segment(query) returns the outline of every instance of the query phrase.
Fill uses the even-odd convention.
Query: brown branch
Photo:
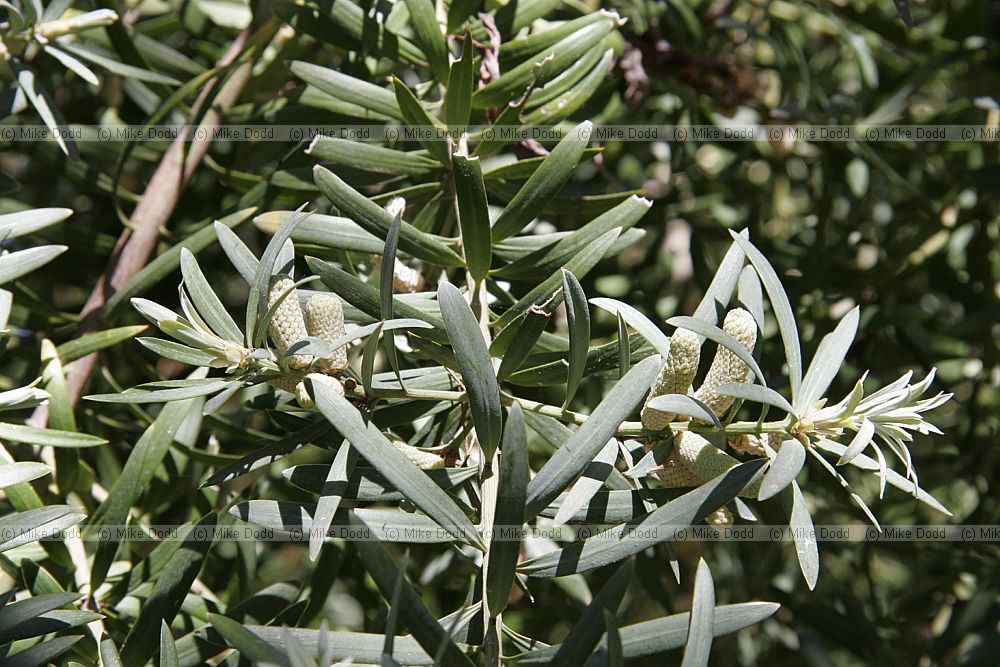
[[[145,191],[114,247],[107,266],[82,309],[78,335],[95,332],[104,327],[100,317],[109,298],[126,284],[148,261],[154,250],[162,229],[166,227],[184,189],[210,148],[214,130],[220,125],[224,113],[237,102],[250,78],[253,62],[245,62],[235,69],[222,85],[202,119],[199,128],[207,129],[207,139],[191,141],[186,131],[176,138],[162,158]],[[98,354],[92,353],[65,366],[67,386],[70,404],[76,406],[96,365]],[[248,28],[237,37],[217,64],[222,67],[231,65],[245,48],[251,35]],[[214,88],[220,80],[216,78],[203,88],[195,102],[194,109],[199,109],[210,100]],[[47,406],[40,406],[28,422],[37,426],[45,426],[48,418]]]

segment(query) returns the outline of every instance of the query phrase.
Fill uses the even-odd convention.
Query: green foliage
[[[814,524],[996,523],[990,436],[997,430],[997,259],[996,154],[991,143],[605,141],[600,125],[706,124],[779,119],[805,123],[996,123],[995,51],[973,2],[937,7],[894,4],[470,2],[191,2],[80,10],[65,2],[6,4],[0,34],[6,122],[62,128],[57,141],[5,145],[3,184],[20,199],[0,201],[0,328],[3,334],[0,455],[0,659],[5,665],[392,664],[775,664],[984,664],[997,647],[995,581],[989,545],[816,543]],[[228,142],[208,133],[189,140],[109,143],[73,133],[167,123],[213,127],[216,123],[370,125],[375,136],[304,136],[302,141]],[[767,543],[680,541],[693,528],[734,522],[789,525],[795,549]],[[700,347],[698,373],[665,393],[658,379],[678,330]],[[518,141],[503,128],[552,129],[551,141]],[[668,415],[662,428],[649,428],[644,408]],[[309,310],[321,294],[342,307]]]

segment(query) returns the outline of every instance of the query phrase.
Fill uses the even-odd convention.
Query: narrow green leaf
[[[0,256],[0,285],[21,277],[45,265],[66,251],[69,247],[60,245],[46,245],[13,252]]]
[[[691,615],[686,612],[622,627],[619,632],[625,659],[634,659],[657,654],[684,646],[687,638]],[[732,633],[760,622],[772,616],[780,608],[779,604],[771,602],[748,602],[734,605],[722,605],[715,608],[713,633],[716,637]],[[513,661],[519,665],[539,665],[548,664],[558,647],[550,647],[517,656]]]
[[[578,388],[580,382],[584,376],[589,348],[591,327],[589,307],[585,292],[576,277],[572,273],[563,270],[563,288],[565,296],[570,346],[568,362],[568,374],[566,396],[563,406],[568,407]]]
[[[160,636],[160,644],[159,667],[180,667],[176,645],[168,625],[165,621],[161,621]]]
[[[703,403],[690,396],[679,394],[666,394],[650,399],[648,406],[666,412],[672,412],[713,424],[719,429],[723,426],[713,411]]]
[[[124,667],[117,647],[112,639],[105,634],[100,641],[100,648],[101,664],[105,667]]]
[[[446,38],[437,22],[436,17],[435,3],[431,0],[406,0],[406,5],[409,10],[410,17],[417,43],[426,56],[428,60],[435,77],[442,82],[449,81],[449,61]]]
[[[714,631],[715,595],[713,579],[709,567],[702,557],[698,564],[694,586],[694,591],[686,644],[681,667],[707,667],[709,662]]]
[[[846,449],[837,462],[838,466],[847,464],[852,461],[868,447],[875,433],[875,427],[873,422],[866,418],[864,418],[861,425],[854,436]]]
[[[292,61],[289,65],[290,72],[329,95],[357,106],[402,121],[403,115],[392,91],[331,69],[302,61]]]
[[[583,664],[600,641],[605,629],[605,613],[616,614],[626,594],[635,565],[630,561],[619,568],[594,598],[556,652],[550,664],[553,667],[573,667]]]
[[[466,33],[463,45],[462,54],[460,59],[452,63],[448,77],[444,108],[445,112],[445,121],[451,131],[466,129],[470,118],[471,108],[471,101],[474,83],[474,57],[472,34]]]
[[[148,328],[147,325],[127,326],[86,334],[62,344],[55,348],[61,362],[66,364],[100,350],[107,348],[134,337],[143,332]]]
[[[386,210],[362,195],[329,170],[317,165],[313,171],[315,181],[322,193],[334,203],[346,216],[354,221],[366,231],[380,238],[384,238],[392,224],[394,218]],[[447,268],[463,265],[462,259],[450,248],[430,235],[422,232],[408,223],[402,222],[400,232],[400,249],[413,256]]]
[[[567,523],[581,508],[585,507],[603,486],[610,475],[618,456],[619,447],[617,438],[611,438],[587,467],[568,493],[558,498],[559,506],[552,523],[557,526]]]
[[[794,407],[799,414],[821,398],[842,366],[847,353],[856,336],[860,315],[859,308],[855,307],[842,318],[833,331],[822,339],[802,383],[800,392],[795,398]]]
[[[460,540],[467,542],[480,549],[484,548],[481,537],[462,511],[446,493],[433,483],[401,452],[381,433],[371,424],[366,425],[357,409],[323,383],[313,380],[313,386],[317,407],[326,419],[373,465],[411,502]]]
[[[80,447],[92,447],[106,444],[107,440],[89,434],[41,428],[9,423],[0,423],[0,440],[8,440],[22,443],[46,446],[79,448]]]
[[[30,481],[51,473],[52,469],[48,466],[42,463],[29,461],[22,461],[20,462],[8,463],[0,464],[0,489],[17,484]]]
[[[717,390],[718,394],[760,403],[779,408],[789,414],[793,414],[792,406],[783,396],[774,390],[760,385],[727,383],[720,386]]]
[[[762,459],[756,459],[736,466],[714,479],[647,514],[632,521],[615,526],[593,537],[541,555],[521,563],[518,570],[530,576],[548,578],[583,572],[619,561],[658,543],[670,540],[681,530],[703,519],[710,513],[734,499],[752,479],[766,462]],[[567,450],[566,445],[556,453]]]
[[[479,159],[453,154],[452,159],[454,178],[454,184],[458,206],[459,219],[466,262],[470,273],[477,284],[487,276],[492,260],[492,230],[490,224],[486,193]]]
[[[789,515],[789,525],[793,533],[797,557],[801,571],[809,589],[814,591],[820,571],[818,547],[813,523],[805,500],[797,483],[792,480],[791,485],[791,507]]]
[[[442,167],[440,163],[417,153],[401,151],[362,142],[318,135],[304,152],[319,160],[326,162],[371,172],[398,175],[417,176],[424,175]]]
[[[617,323],[617,333],[619,378],[624,377],[628,371],[630,366],[630,350],[629,337],[626,322],[621,312],[616,313]]]
[[[136,386],[119,393],[89,395],[84,398],[88,400],[107,403],[130,403],[137,404],[179,401],[214,394],[226,388],[236,381],[232,379],[198,378],[199,379],[158,381]]]
[[[505,327],[520,315],[551,300],[557,305],[562,301],[563,295],[560,289],[562,282],[562,270],[557,270],[520,299],[497,319],[495,326],[501,328]],[[563,267],[579,278],[583,278],[605,257],[620,234],[620,230],[616,228],[608,232],[589,244]]]
[[[121,655],[123,663],[127,665],[144,664],[156,650],[162,621],[171,622],[180,609],[182,604],[201,568],[203,561],[213,542],[212,536],[216,526],[216,515],[211,513],[202,519],[169,562],[157,579],[152,592],[143,605],[122,646]]]
[[[670,339],[652,322],[633,307],[615,299],[600,297],[591,299],[589,302],[602,309],[617,315],[624,320],[644,337],[656,350],[665,359],[670,353]]]
[[[0,238],[12,239],[27,235],[36,233],[68,218],[73,214],[73,210],[66,208],[37,208],[0,215]]]
[[[80,635],[76,636],[57,637],[48,641],[36,644],[4,659],[4,667],[43,667],[49,664],[65,652],[83,637]]]
[[[214,629],[225,639],[228,644],[239,651],[242,658],[255,664],[272,664],[287,667],[291,667],[291,663],[284,653],[248,630],[240,623],[230,618],[217,614],[209,614],[208,619]]]
[[[325,541],[325,537],[343,498],[343,492],[351,476],[358,457],[356,449],[345,442],[338,448],[333,464],[329,467],[313,517],[312,528],[309,539],[309,554],[311,562],[316,560]]]
[[[586,421],[547,462],[529,484],[526,512],[526,519],[534,517],[562,492],[590,463],[616,432],[620,424],[634,411],[654,380],[659,370],[659,360],[653,356],[639,363],[612,388]]]
[[[424,605],[419,595],[404,577],[399,590],[399,617],[410,630],[421,647],[429,654],[435,654],[443,643],[445,648],[441,657],[443,665],[461,665],[465,667],[471,667],[471,662]],[[391,598],[398,577],[398,569],[384,549],[377,541],[362,540],[355,543],[364,564],[381,591],[384,597]]]
[[[239,343],[243,338],[243,333],[227,311],[205,277],[193,253],[188,248],[182,248],[180,258],[181,268],[185,286],[199,314],[205,321],[216,335],[233,342]]]
[[[562,188],[574,170],[589,142],[593,127],[589,121],[584,121],[569,132],[550,153],[542,164],[509,202],[493,226],[493,235],[494,241],[505,239],[520,232]]]
[[[520,537],[524,520],[524,510],[529,474],[526,432],[521,405],[513,404],[510,410],[504,431],[501,451],[497,505],[494,517],[493,536],[490,544],[488,566],[486,574],[486,603],[492,617],[498,617],[507,605],[514,582],[516,565],[521,546],[521,539],[516,539],[508,532],[516,525]]]
[[[802,358],[797,328],[793,309],[775,271],[766,258],[746,237],[730,230],[730,233],[752,263],[763,283],[777,320],[784,347],[794,406],[802,380]]]
[[[410,127],[435,128],[432,136],[427,136],[427,132],[421,132],[417,138],[419,143],[436,159],[443,165],[449,164],[450,154],[449,141],[444,134],[439,134],[438,129],[444,129],[436,118],[430,115],[406,84],[399,79],[394,77],[393,86],[397,102],[401,111],[405,124]]]
[[[770,468],[762,480],[757,499],[763,501],[776,495],[792,483],[804,465],[806,453],[802,444],[797,440],[793,438],[784,441],[771,463]]]
[[[234,232],[227,226],[218,221],[212,225],[220,245],[230,261],[247,284],[252,284],[259,263],[257,258]]]
[[[498,383],[488,349],[472,310],[456,287],[450,283],[442,282],[438,290],[438,299],[447,332],[458,361],[467,394],[476,432],[487,459],[491,459],[500,442],[502,423],[502,413]]]

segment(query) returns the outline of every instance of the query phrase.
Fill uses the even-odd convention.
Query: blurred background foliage
[[[614,296],[662,319],[693,310],[730,240],[728,230],[745,228],[778,270],[797,310],[807,353],[852,305],[862,305],[860,334],[830,395],[842,396],[862,370],[884,385],[907,370],[938,366],[937,389],[956,394],[937,419],[947,437],[918,439],[913,448],[923,485],[954,511],[956,523],[1000,524],[996,487],[1000,417],[1000,241],[998,143],[788,142],[606,142],[601,153],[577,169],[566,191],[607,192],[641,191],[655,203],[640,225],[646,235],[636,247],[603,263],[582,282],[589,296]],[[720,124],[731,122],[997,124],[1000,120],[1000,4],[987,0],[913,3],[909,30],[890,1],[868,2],[566,0],[545,16],[557,22],[612,8],[628,21],[607,43],[614,51],[614,67],[573,118],[609,124]],[[987,665],[1000,656],[998,544],[925,543],[823,544],[824,575],[813,594],[802,586],[789,548],[763,543],[680,545],[677,555],[689,564],[708,551],[720,602],[773,599],[783,606],[772,620],[715,642],[714,665]],[[59,205],[76,211],[70,220],[39,235],[70,248],[56,263],[13,286],[15,335],[2,362],[3,379],[11,388],[38,374],[41,338],[62,342],[74,336],[85,300],[112,253],[123,223],[167,147],[165,141],[132,146],[82,141],[75,160],[51,142],[4,144],[0,150],[0,212]],[[95,87],[41,52],[23,56],[68,124],[143,124],[155,113],[170,121],[186,119],[201,84],[243,28],[296,14],[288,2],[255,7],[219,0],[148,0],[116,7],[125,22],[81,33],[81,41],[120,62],[164,75],[149,83],[107,66]],[[383,85],[394,72],[415,88],[420,74],[382,51],[376,40],[324,23],[300,23],[303,36],[275,20],[276,35],[256,62],[249,82],[224,117],[233,122],[357,122],[304,89],[285,64],[305,60]],[[211,222],[246,206],[285,210],[317,196],[302,144],[216,142],[182,194],[159,243],[160,252]],[[358,630],[382,627],[387,609],[349,546],[331,544],[314,566],[302,547],[274,544],[248,560],[235,544],[221,544],[199,578],[220,599],[237,601],[269,584],[313,581],[324,568],[340,576],[325,607],[305,610],[304,622]],[[556,642],[602,582],[572,577],[535,585],[536,605],[511,605],[507,623]],[[76,413],[80,430],[109,437],[113,444],[83,454],[97,478],[113,481],[146,422],[141,409],[130,415],[109,405],[82,403]],[[207,466],[176,458],[177,475],[157,474],[139,509],[165,523],[212,509],[216,491],[198,489]],[[691,582],[676,586],[662,552],[640,555],[637,572],[649,593],[628,600],[629,617],[687,608]],[[130,342],[105,351],[91,387],[115,388],[179,372]],[[459,606],[464,591],[448,585],[461,563],[437,559],[431,548],[413,548],[410,558],[432,612]],[[863,522],[828,476],[812,474],[805,482],[818,524]],[[876,508],[884,525],[942,521],[905,494],[890,492]],[[216,248],[207,249],[201,264],[229,305],[241,304],[245,289]],[[307,497],[264,468],[254,492],[266,497]],[[229,423],[211,422],[223,450],[264,423]],[[399,186],[348,168],[345,179],[373,195]],[[163,303],[176,301],[172,278],[150,288],[144,295]],[[268,237],[246,223],[238,233],[258,254]],[[550,217],[558,229],[575,229],[576,213],[568,207]],[[611,339],[616,322],[595,313],[595,334]],[[575,402],[596,403],[600,387],[583,385]],[[122,308],[107,324],[139,324],[138,316]],[[379,1],[364,9],[390,17],[400,4]],[[165,79],[190,82],[180,103],[172,105],[178,87]],[[30,108],[3,122],[34,122]],[[518,146],[521,157],[532,156],[532,146]]]

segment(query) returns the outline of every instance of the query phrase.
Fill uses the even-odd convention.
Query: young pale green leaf
[[[583,664],[600,641],[605,629],[605,614],[616,614],[627,592],[634,569],[634,562],[628,561],[612,576],[588,606],[556,652],[549,664],[553,667],[573,667]]]
[[[487,458],[491,459],[500,442],[502,425],[502,411],[498,384],[489,351],[470,306],[455,286],[443,281],[438,290],[438,299],[445,326],[459,365],[467,394],[477,436]]]
[[[448,81],[449,75],[449,62],[447,41],[436,19],[435,3],[431,0],[405,0],[408,8],[417,43],[427,58],[435,77],[440,81]]]
[[[869,446],[875,433],[875,427],[873,422],[865,418],[858,430],[846,449],[837,462],[838,466],[847,464],[851,462]]]
[[[553,524],[557,526],[565,524],[593,499],[595,495],[605,484],[617,459],[619,447],[617,438],[611,438],[587,467],[568,493],[558,498],[559,507],[554,517]]]
[[[820,571],[818,545],[815,536],[814,526],[805,500],[797,483],[793,480],[791,484],[789,522],[793,535],[797,557],[801,571],[809,589],[813,590],[816,585]]]
[[[615,299],[600,297],[591,299],[590,303],[621,318],[642,335],[656,350],[664,359],[670,355],[670,339],[652,322],[633,307]]]
[[[681,667],[707,667],[710,656],[715,624],[715,597],[714,584],[710,569],[702,557],[698,564],[694,586],[694,591],[687,639]]]
[[[585,292],[576,277],[568,271],[563,270],[563,288],[568,322],[569,338],[568,378],[564,406],[568,407],[577,390],[585,372],[590,340],[591,326],[589,308]]]
[[[590,463],[613,436],[621,423],[634,411],[654,380],[659,370],[659,359],[652,357],[644,360],[631,369],[608,393],[586,421],[569,439],[564,446],[557,450],[532,480],[528,488],[526,519],[534,517],[562,492]]]
[[[219,359],[216,355],[169,340],[147,337],[140,337],[136,341],[145,348],[150,350],[159,356],[193,366],[220,367],[225,367],[229,363]]]
[[[0,440],[7,440],[21,443],[45,446],[78,448],[83,447],[92,447],[106,444],[107,440],[89,434],[34,427],[10,423],[0,423]]]
[[[521,539],[514,539],[508,531],[515,525],[520,532],[524,519],[524,510],[529,473],[526,431],[521,406],[515,403],[511,407],[505,426],[501,451],[497,504],[494,517],[493,536],[490,544],[488,566],[486,574],[486,601],[491,617],[498,617],[506,607],[513,587],[516,567],[521,545]]]
[[[101,657],[101,664],[105,667],[124,667],[117,647],[112,639],[105,634],[101,639],[99,652]]]
[[[452,159],[454,181],[465,260],[471,275],[476,283],[482,282],[489,272],[492,259],[492,237],[486,193],[479,159],[453,154]]]
[[[442,489],[436,485],[381,433],[371,424],[366,425],[356,408],[322,382],[313,381],[313,387],[317,408],[334,427],[411,502],[457,538],[483,550],[482,538],[462,511]]]
[[[647,405],[652,408],[665,412],[675,413],[713,424],[718,428],[722,427],[721,423],[713,411],[703,403],[690,396],[682,394],[665,394],[651,399]]]
[[[72,42],[60,40],[58,46],[79,59],[86,60],[107,70],[112,73],[132,80],[172,86],[178,86],[182,83],[173,77],[160,74],[124,63],[117,59],[114,55],[96,47],[77,42]]]
[[[928,492],[915,486],[911,480],[890,469],[885,469],[885,478],[887,483],[912,495],[919,500],[948,516],[952,516],[951,512]],[[878,462],[863,454],[859,453],[850,460],[849,464],[866,471],[875,472],[880,472],[883,466]],[[847,451],[847,446],[827,439],[820,439],[814,443],[814,447],[833,454],[839,457],[843,457]]]
[[[445,96],[444,111],[445,121],[451,131],[465,129],[469,122],[471,110],[471,101],[474,83],[474,55],[472,34],[466,33],[463,45],[461,58],[451,64]]]
[[[593,127],[589,121],[584,121],[569,132],[550,153],[542,164],[532,175],[509,202],[494,224],[492,232],[494,241],[502,240],[519,233],[562,188],[574,170],[589,142]]]
[[[67,208],[36,208],[4,214],[0,215],[0,238],[7,239],[12,239],[27,235],[36,233],[52,225],[59,223],[72,215],[73,211]]]
[[[398,612],[400,618],[413,634],[414,638],[428,654],[436,654],[443,643],[445,648],[441,657],[443,666],[460,665],[464,667],[471,667],[472,663],[428,610],[418,594],[403,576],[400,586]],[[375,540],[361,540],[355,543],[364,564],[385,598],[391,598],[399,575],[397,567],[381,545]]]
[[[725,331],[715,326],[693,317],[683,316],[676,316],[667,320],[667,324],[680,328],[686,329],[715,342],[734,353],[737,357],[751,368],[763,386],[767,384],[762,371],[750,352],[731,335]]]
[[[403,116],[393,92],[381,87],[331,69],[302,61],[292,61],[289,65],[289,71],[326,94],[354,105],[402,121]]]
[[[774,390],[764,386],[745,384],[726,383],[719,386],[716,391],[719,395],[730,396],[740,399],[756,402],[779,408],[789,414],[793,414],[792,406],[783,396]]]
[[[243,339],[243,333],[227,311],[205,277],[193,253],[188,248],[182,248],[180,258],[181,268],[185,286],[199,314],[206,322],[215,334],[230,341],[238,343]]]
[[[770,468],[762,480],[757,499],[763,501],[776,495],[792,483],[804,465],[806,453],[802,444],[797,440],[793,438],[784,441],[771,463]]]
[[[757,459],[736,466],[714,479],[647,514],[632,521],[615,526],[593,537],[541,555],[521,563],[517,570],[532,577],[552,578],[583,572],[619,561],[658,543],[672,539],[677,532],[703,519],[710,513],[734,499],[752,479],[766,462],[762,459]],[[556,453],[567,449],[568,443]]]
[[[204,559],[213,543],[213,536],[216,525],[216,514],[210,513],[203,518],[173,556],[157,579],[152,592],[143,605],[124,642],[121,653],[123,663],[127,665],[144,664],[156,650],[162,621],[171,622],[180,609],[200,570]]]
[[[794,407],[797,413],[800,413],[821,398],[842,366],[847,353],[856,336],[860,315],[859,308],[855,307],[842,318],[833,331],[822,339],[814,357],[803,380],[799,394],[795,396]]]
[[[793,309],[774,269],[763,254],[744,236],[731,230],[730,233],[754,266],[766,290],[778,324],[784,347],[794,405],[802,380],[802,359],[797,327]]]
[[[323,194],[328,198],[348,217],[353,220],[366,231],[380,238],[384,238],[392,224],[394,218],[387,211],[361,194],[329,170],[317,165],[313,171],[315,181]],[[453,250],[434,237],[419,230],[408,223],[403,222],[400,231],[399,249],[413,256],[446,267],[462,266],[462,260]]]

